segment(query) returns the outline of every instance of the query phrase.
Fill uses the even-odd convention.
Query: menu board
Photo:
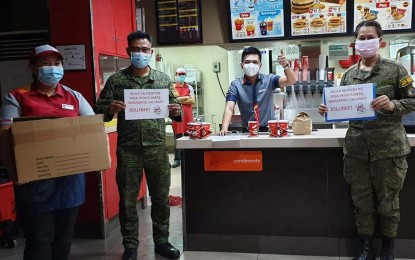
[[[291,0],[291,4],[290,8],[291,12],[291,36],[308,36],[326,34],[330,34],[347,33],[347,18],[346,14],[347,10],[347,0]]]
[[[158,32],[158,43],[161,44],[195,43],[202,43],[201,18],[200,0],[157,0],[157,18],[158,24],[157,28]]]
[[[284,23],[283,0],[230,0],[230,9],[232,40],[236,41],[239,40],[266,39],[276,37],[284,37]]]
[[[368,20],[374,20],[380,23],[383,30],[400,30],[411,29],[412,13],[412,9],[413,1],[397,0],[386,0],[382,1],[368,0],[354,0],[354,29],[361,21]]]

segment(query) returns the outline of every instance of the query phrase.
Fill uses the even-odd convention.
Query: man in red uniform
[[[187,73],[183,67],[179,67],[176,71],[176,83],[172,87],[172,91],[174,95],[175,95],[177,99],[182,105],[183,110],[182,121],[180,122],[173,121],[172,125],[175,136],[175,140],[181,137],[186,133],[187,123],[193,121],[193,115],[192,106],[195,102],[194,94],[194,90],[192,86],[187,84],[185,81]],[[175,168],[180,166],[181,157],[181,153],[176,147],[176,140],[175,143],[175,153],[174,162],[171,168]]]

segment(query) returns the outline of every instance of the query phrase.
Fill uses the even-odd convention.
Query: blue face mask
[[[64,72],[63,67],[51,66],[42,66],[44,67],[39,67],[38,72],[38,80],[44,84],[48,86],[54,87],[62,78],[64,74]]]
[[[186,78],[186,76],[184,75],[178,75],[177,77],[177,81],[180,83],[184,83]]]
[[[131,52],[131,62],[134,67],[139,68],[141,69],[147,67],[149,63],[151,58],[151,54],[144,53],[140,52]]]

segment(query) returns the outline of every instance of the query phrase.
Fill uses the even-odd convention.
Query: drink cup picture
[[[261,35],[267,35],[267,23],[263,21],[260,23],[260,27]]]
[[[273,29],[273,22],[274,21],[271,20],[267,21],[267,29],[268,31],[272,31]]]

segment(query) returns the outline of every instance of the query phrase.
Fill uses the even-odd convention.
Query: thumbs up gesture
[[[283,67],[285,67],[287,64],[287,60],[284,53],[283,49],[281,49],[281,53],[279,54],[278,55],[277,60],[279,64]]]

